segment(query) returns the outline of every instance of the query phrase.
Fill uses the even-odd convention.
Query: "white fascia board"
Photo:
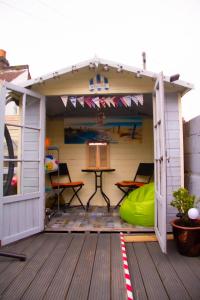
[[[111,67],[116,68],[120,68],[118,67],[122,66],[123,70],[131,72],[137,74],[138,72],[142,76],[151,77],[149,78],[157,79],[158,75],[158,73],[153,72],[130,66],[124,65],[119,63],[108,61],[110,60],[99,59],[101,65],[102,64],[106,64]],[[170,77],[168,76],[163,76],[164,82],[167,82],[173,85],[176,85],[185,87],[189,89],[193,89],[194,87],[192,84],[184,81],[178,80],[175,82],[170,82]]]
[[[96,63],[104,65],[108,65],[109,67],[117,69],[121,66],[124,71],[132,72],[130,73],[140,74],[141,76],[145,76],[156,80],[158,75],[158,73],[153,72],[130,66],[104,59],[100,58],[93,58],[93,59],[82,62],[71,66],[66,68],[61,69],[57,71],[38,77],[34,79],[27,80],[27,81],[21,84],[21,86],[26,87],[36,84],[41,83],[49,79],[57,78],[60,76],[79,69],[86,67],[90,65],[90,63]],[[170,77],[168,76],[163,76],[164,82],[170,83],[170,84],[184,87],[188,90],[192,89],[194,88],[192,84],[179,80],[175,82],[170,82]]]
[[[73,71],[83,68],[87,66],[89,66],[90,63],[94,61],[92,60],[88,60],[81,63],[64,68],[54,72],[43,75],[34,79],[27,80],[26,82],[22,83],[23,88],[24,87],[26,87],[39,83],[41,83],[46,80],[56,78],[64,74],[66,74]]]
[[[170,82],[170,77],[168,76],[164,76],[163,78],[165,83],[166,82],[167,82],[171,84],[172,85],[177,86],[175,85],[184,87],[189,90],[194,89],[194,85],[190,83],[180,80],[177,80],[173,82]]]
[[[149,71],[134,67],[126,65],[119,63],[113,62],[109,60],[101,59],[100,57],[99,62],[100,64],[104,65],[108,64],[107,65],[113,68],[119,69],[117,68],[121,67],[124,69],[122,70],[128,71],[132,73],[136,73],[134,74],[140,73],[141,75],[153,78],[157,78],[157,73],[154,73]]]

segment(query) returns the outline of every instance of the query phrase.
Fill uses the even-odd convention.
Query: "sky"
[[[11,65],[29,64],[32,78],[40,76],[92,58],[95,56],[136,67],[142,68],[142,52],[146,51],[147,61],[147,70],[154,72],[162,72],[168,76],[179,73],[180,79],[194,84],[194,89],[185,95],[182,100],[183,117],[186,121],[200,114],[200,21],[200,0],[194,0],[105,0],[17,0],[0,0],[0,49],[6,50],[8,59]]]

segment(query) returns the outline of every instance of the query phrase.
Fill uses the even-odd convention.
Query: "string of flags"
[[[61,100],[66,108],[69,102],[76,108],[78,102],[82,107],[96,108],[100,108],[113,107],[115,108],[120,107],[131,107],[132,103],[134,103],[138,106],[139,105],[143,105],[144,102],[142,93],[137,95],[117,96],[66,96],[61,96]]]

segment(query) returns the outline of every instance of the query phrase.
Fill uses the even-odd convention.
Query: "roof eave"
[[[66,68],[61,69],[57,71],[49,73],[33,79],[28,80],[21,85],[24,87],[28,87],[42,82],[51,79],[56,78],[60,76],[68,73],[88,66],[92,63],[97,64],[108,65],[109,67],[118,69],[120,67],[124,68],[123,69],[123,70],[137,74],[140,76],[145,76],[156,80],[158,73],[153,72],[130,66],[108,60],[107,60],[100,58],[95,58],[88,60]],[[183,93],[185,93],[190,90],[194,88],[194,86],[190,83],[184,81],[178,80],[174,82],[170,82],[170,77],[166,76],[164,76],[164,82],[168,83],[174,86],[184,87],[183,88]]]

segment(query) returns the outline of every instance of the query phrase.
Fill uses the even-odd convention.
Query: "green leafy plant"
[[[178,190],[173,192],[173,197],[175,198],[171,201],[170,205],[176,208],[177,208],[178,212],[177,216],[180,217],[180,225],[185,226],[194,226],[194,222],[188,216],[188,210],[191,208],[195,207],[196,202],[196,198],[195,196],[190,194],[188,190],[185,188],[179,188]]]

